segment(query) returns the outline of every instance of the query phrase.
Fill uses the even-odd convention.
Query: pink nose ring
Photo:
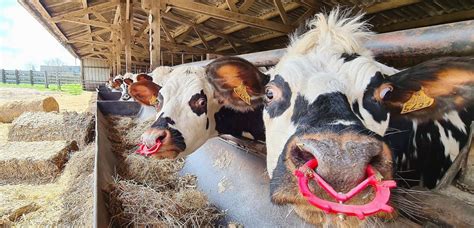
[[[149,148],[144,144],[140,143],[138,146],[140,147],[134,152],[139,154],[141,155],[148,156],[154,155],[152,154],[158,153],[159,150],[162,145],[162,143],[159,138],[158,140],[157,138],[156,143],[156,144],[150,148]]]
[[[391,206],[387,205],[387,203],[390,197],[390,189],[396,187],[396,182],[392,180],[382,181],[377,179],[374,169],[368,164],[366,171],[368,177],[362,182],[345,194],[336,192],[325,180],[314,171],[318,164],[317,159],[312,159],[295,171],[295,174],[298,180],[299,190],[309,203],[327,213],[345,214],[351,216],[356,216],[361,220],[368,216],[382,211],[390,213],[394,210]],[[351,198],[365,189],[370,184],[375,190],[375,198],[370,202],[363,205],[347,205],[343,203]],[[311,192],[308,185],[310,179],[312,179],[333,198],[339,203],[324,200],[318,197]]]

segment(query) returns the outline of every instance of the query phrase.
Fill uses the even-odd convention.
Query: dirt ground
[[[64,92],[52,91],[39,91],[34,89],[20,88],[0,88],[0,100],[5,99],[9,99],[13,98],[18,99],[25,98],[38,95],[51,96],[55,98],[59,104],[60,112],[66,111],[70,111],[83,112],[90,110],[90,104],[92,104],[91,100],[95,98],[95,92],[84,91],[79,95],[72,95],[68,93]],[[7,141],[8,127],[12,124],[0,123],[0,143]]]

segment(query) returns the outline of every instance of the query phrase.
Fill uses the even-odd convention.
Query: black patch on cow
[[[176,147],[183,151],[186,149],[186,145],[182,133],[175,129],[170,127],[170,125],[174,125],[176,123],[169,117],[164,117],[162,112],[158,119],[152,124],[151,128],[153,128],[165,130],[165,129],[170,131],[172,140]]]
[[[209,118],[206,118],[206,130],[210,129],[209,128]]]
[[[416,124],[416,133],[413,129],[413,122],[406,119],[391,119],[389,127],[389,130],[384,138],[390,147],[392,151],[396,176],[400,179],[398,186],[410,187],[419,185],[421,180],[423,180],[423,186],[429,188],[434,188],[439,180],[441,179],[452,164],[451,157],[444,155],[445,146],[441,140],[440,130],[446,134],[449,135],[459,142],[459,149],[463,148],[467,143],[470,132],[470,126],[473,116],[472,109],[468,108],[464,111],[459,112],[459,115],[464,124],[464,128],[468,133],[464,133],[455,126],[448,120],[440,120],[438,121],[442,128],[441,130],[433,121],[424,122]]]
[[[203,115],[201,114],[207,113],[207,97],[205,93],[201,89],[200,93],[198,93],[192,96],[188,103],[194,113],[198,116]],[[203,100],[201,99],[205,100],[205,104],[206,105],[202,106],[199,104],[199,100]]]
[[[344,61],[344,62],[348,62],[353,60],[360,56],[359,54],[355,53],[350,53],[352,54],[347,53],[343,53],[341,56],[342,59],[343,57]]]
[[[318,128],[325,129],[329,128],[328,124],[340,120],[353,121],[357,124],[351,127],[361,126],[362,124],[352,111],[345,95],[340,92],[333,92],[320,95],[317,98],[313,103],[309,104],[308,100],[302,95],[298,93],[295,103],[292,118],[291,116],[291,121],[300,128]],[[331,127],[336,127],[339,125],[331,125]]]
[[[381,123],[382,121],[386,121],[388,117],[388,113],[386,109],[382,106],[383,105],[376,100],[375,101],[374,94],[375,90],[384,82],[384,78],[382,74],[380,72],[376,72],[376,73],[372,78],[364,93],[363,98],[363,108],[366,109],[376,122]]]
[[[229,134],[236,137],[241,137],[244,131],[249,132],[253,136],[255,140],[260,140],[264,141],[265,139],[264,127],[262,113],[263,105],[255,110],[244,113],[238,112],[230,108],[223,107],[214,115],[216,123],[216,129],[219,134]]]
[[[272,84],[280,89],[282,94],[281,98],[279,100],[275,100],[270,104],[265,107],[266,110],[270,117],[270,118],[274,118],[283,114],[290,106],[290,101],[292,92],[289,86],[288,82],[285,81],[280,75],[276,75],[274,80],[273,80],[269,83]]]

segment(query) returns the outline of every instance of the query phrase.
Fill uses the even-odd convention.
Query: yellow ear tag
[[[251,105],[250,100],[251,100],[250,96],[247,92],[247,88],[242,82],[242,84],[237,87],[236,87],[233,89],[235,93],[239,96],[240,99],[246,103],[246,104]]]
[[[152,95],[149,100],[150,105],[152,105],[152,106],[157,104],[158,102],[157,101],[157,97]]]
[[[401,114],[409,113],[415,111],[429,107],[434,103],[434,99],[426,95],[423,89],[424,88],[420,88],[422,89],[412,94],[411,98],[403,104],[403,108],[402,109]]]

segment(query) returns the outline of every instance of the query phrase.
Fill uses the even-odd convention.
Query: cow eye
[[[379,96],[381,100],[385,100],[389,98],[390,97],[392,90],[393,92],[393,87],[391,86],[387,86],[383,88],[380,91],[380,92]]]
[[[203,107],[207,105],[207,103],[206,99],[202,98],[201,98],[197,100],[197,105],[201,107]]]
[[[265,91],[266,99],[269,101],[271,101],[274,97],[272,89],[267,87]]]

